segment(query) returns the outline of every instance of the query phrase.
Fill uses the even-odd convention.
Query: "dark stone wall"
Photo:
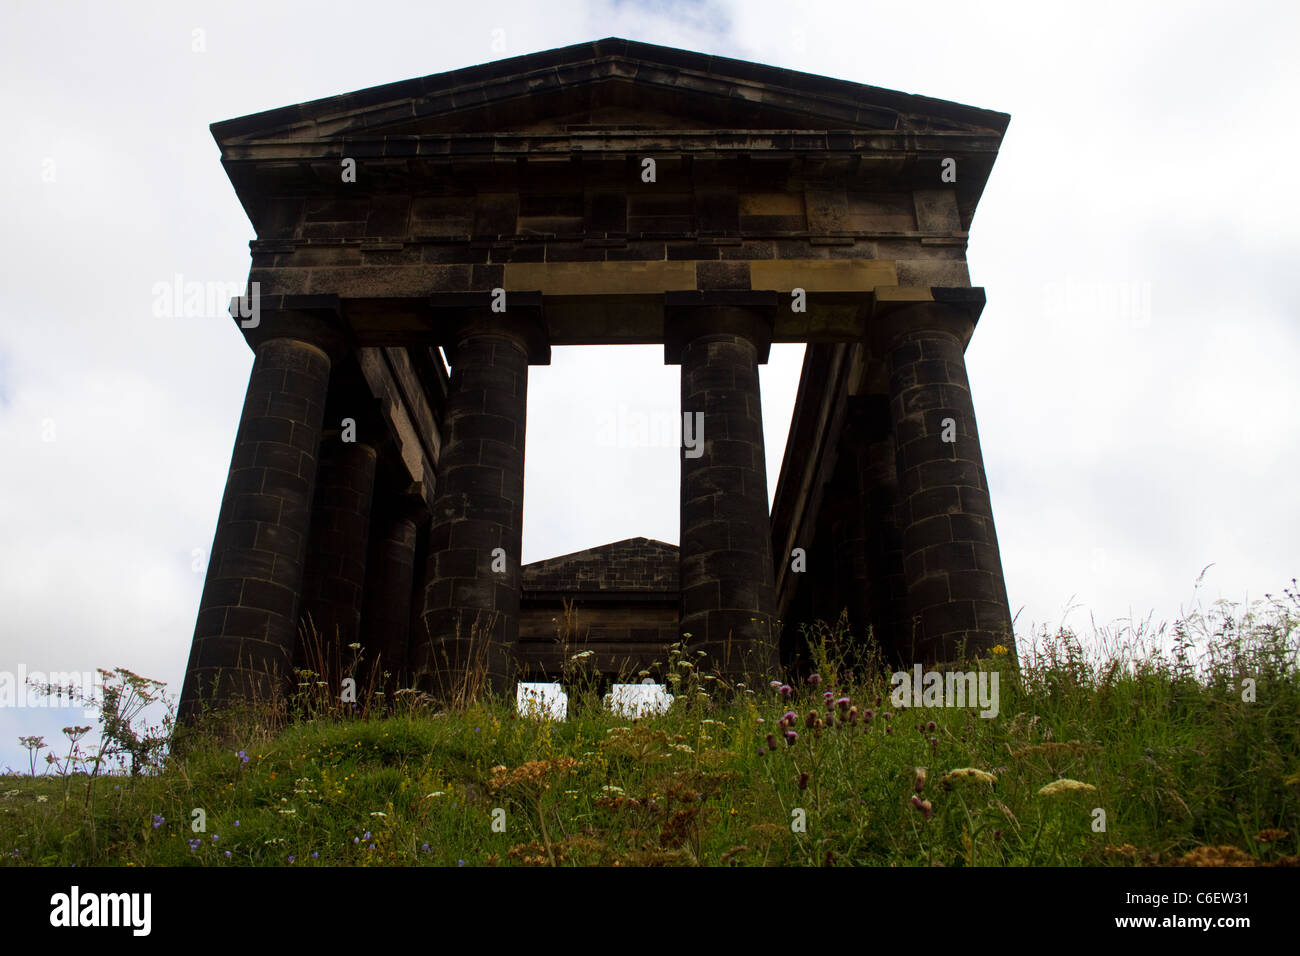
[[[620,677],[637,683],[639,672],[667,661],[667,647],[679,640],[679,548],[646,538],[634,538],[526,565],[522,575],[523,584],[518,659],[523,672],[533,680],[561,679],[573,654],[591,651],[582,668],[612,682]]]

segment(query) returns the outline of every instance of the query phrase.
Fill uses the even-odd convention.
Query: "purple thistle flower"
[[[772,689],[777,690],[782,686],[780,681],[774,680],[769,682],[769,685]]]
[[[836,699],[836,706],[842,710],[846,710],[850,707],[851,701],[849,697],[846,696]]]
[[[776,742],[774,734],[768,733],[766,737],[767,744],[770,749],[775,750],[776,748]]]
[[[825,701],[829,705],[834,698],[834,694],[829,690],[822,693]]]
[[[787,730],[784,735],[787,743],[789,746],[793,746],[798,739],[799,735],[794,730]]]
[[[791,686],[787,684],[782,684],[778,689],[781,696],[787,699],[791,698],[793,694],[793,690]]]
[[[816,686],[820,684],[822,679],[820,675],[816,673],[812,673],[808,678],[808,683],[813,686]]]
[[[933,733],[936,730],[937,726],[936,722],[933,720],[927,721],[926,728],[927,732]]]

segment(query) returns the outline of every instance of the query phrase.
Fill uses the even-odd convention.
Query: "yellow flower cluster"
[[[1038,791],[1038,796],[1053,796],[1060,793],[1075,791],[1091,792],[1096,790],[1095,786],[1071,779],[1063,778],[1047,784]]]
[[[994,774],[972,767],[953,769],[942,778],[941,783],[946,786],[954,782],[967,780],[985,783],[991,786],[996,784],[997,778]]]
[[[511,770],[503,766],[497,766],[492,769],[493,775],[488,785],[494,792],[515,787],[534,789],[540,785],[543,789],[549,789],[549,784],[545,783],[546,778],[557,773],[568,773],[582,764],[577,758],[566,758],[550,761],[531,761]]]

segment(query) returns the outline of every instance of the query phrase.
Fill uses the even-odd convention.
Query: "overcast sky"
[[[243,282],[252,230],[220,165],[209,123],[280,106],[610,35],[719,54],[1010,112],[1011,123],[972,228],[970,273],[989,299],[967,357],[1011,605],[1021,637],[1037,627],[1177,616],[1209,563],[1199,600],[1259,598],[1300,574],[1300,460],[1294,419],[1300,399],[1300,205],[1297,195],[1300,6],[1291,2],[1046,4],[818,2],[362,3],[69,3],[8,0],[0,40],[4,220],[0,245],[0,670],[80,671],[121,665],[179,687],[252,356],[228,316],[155,319],[152,287],[162,281]],[[679,375],[656,348],[554,349],[553,365],[530,372],[525,562],[637,535],[677,542],[677,464],[674,449],[603,448],[592,441],[601,414],[676,412]],[[780,346],[762,376],[770,481],[774,490],[803,348]],[[17,735],[57,737],[74,712],[0,709],[0,765],[27,766]]]

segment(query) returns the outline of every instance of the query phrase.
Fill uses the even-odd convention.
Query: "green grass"
[[[1300,862],[1300,619],[1295,593],[1238,616],[1229,604],[1176,623],[1164,652],[1145,648],[1158,634],[1098,635],[1103,651],[1089,656],[1069,630],[1021,640],[1019,667],[1007,653],[971,665],[1000,673],[1000,714],[984,720],[972,710],[893,707],[887,675],[860,663],[853,681],[835,661],[846,635],[820,626],[810,630],[821,685],[799,682],[789,703],[764,680],[737,688],[680,663],[671,670],[679,700],[662,716],[632,720],[609,713],[589,693],[571,701],[567,722],[517,717],[512,702],[487,700],[456,710],[413,703],[384,718],[316,717],[276,730],[249,714],[224,742],[196,734],[150,774],[0,776],[0,860],[11,865],[692,865],[1102,865]],[[857,709],[835,708],[844,724],[811,729],[804,724],[810,711],[825,721],[827,688]],[[777,724],[788,707],[799,714],[796,743],[787,745]],[[995,784],[975,776],[943,779],[958,767],[995,775]],[[1080,786],[1041,795],[1042,788],[1062,778]],[[191,828],[196,808],[206,816],[204,833]]]

